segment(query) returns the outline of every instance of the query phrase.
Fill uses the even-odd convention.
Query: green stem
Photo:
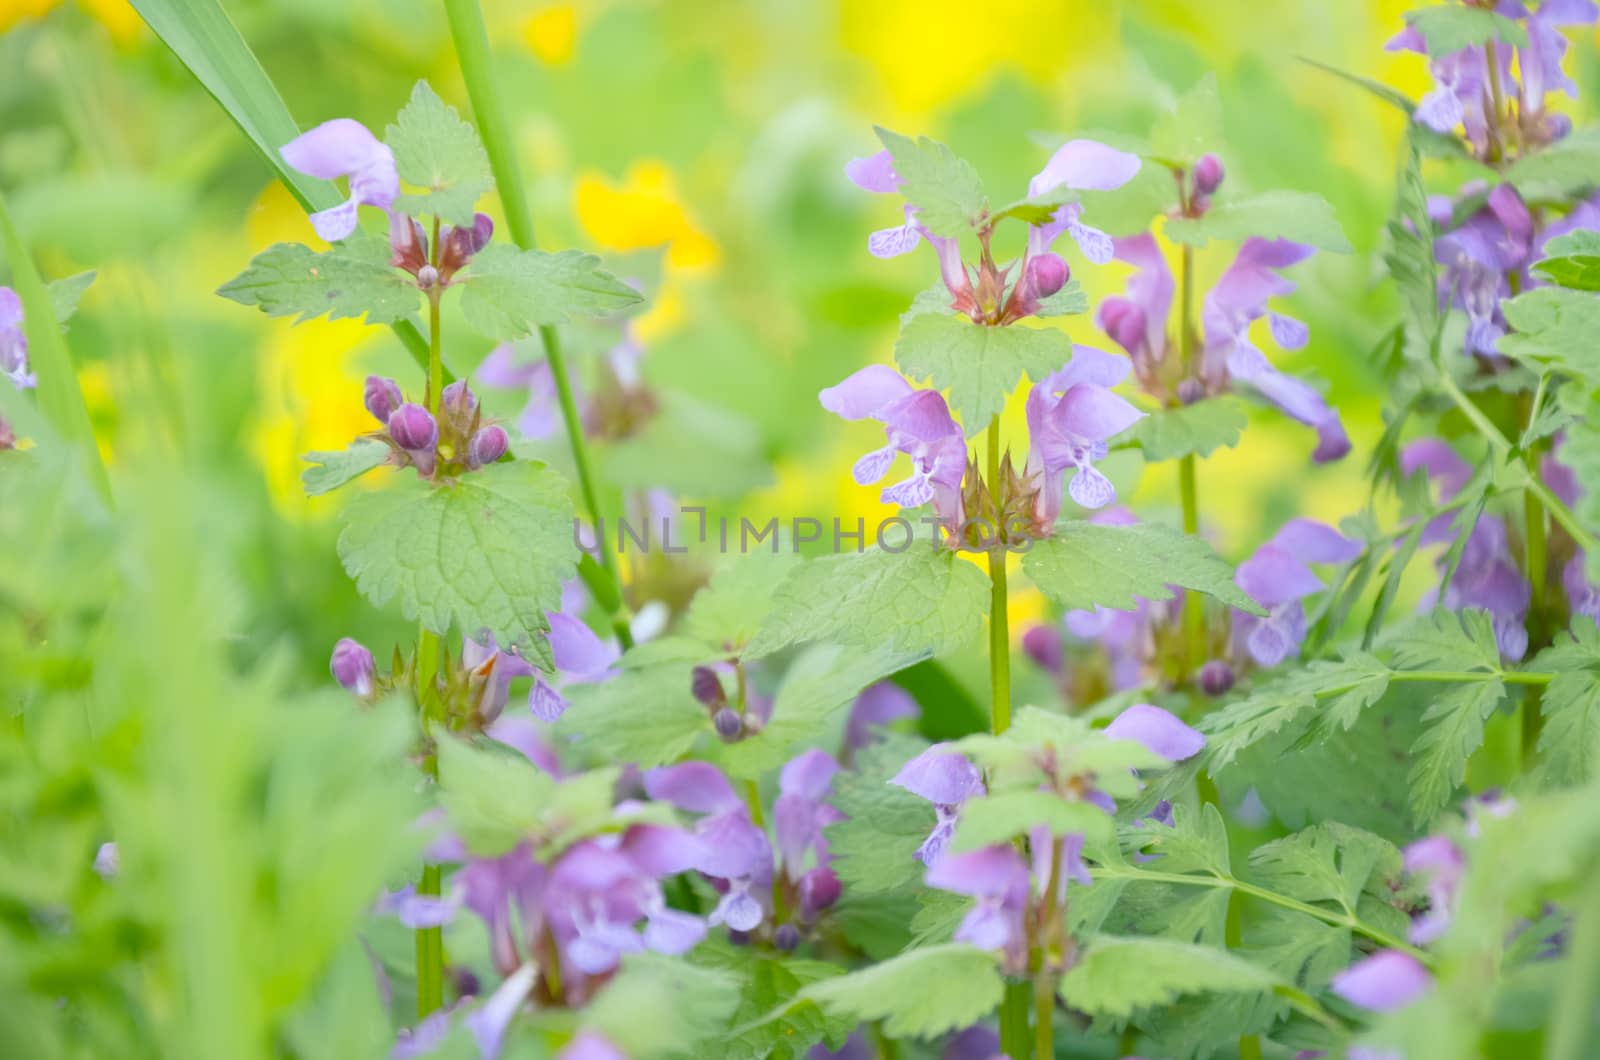
[[[1180,379],[1188,379],[1195,370],[1194,356],[1193,304],[1194,298],[1194,250],[1186,244],[1181,251],[1180,268],[1181,316],[1178,324],[1180,348]],[[1205,663],[1204,601],[1201,594],[1192,591],[1185,594],[1182,622],[1184,634],[1184,665],[1190,677]],[[1200,525],[1197,480],[1197,459],[1193,453],[1187,453],[1179,461],[1179,486],[1184,533],[1198,536]]]
[[[1525,572],[1531,587],[1531,593],[1528,624],[1530,656],[1547,644],[1547,614],[1548,542],[1546,513],[1533,494],[1524,492]],[[1529,772],[1535,763],[1538,742],[1543,725],[1542,705],[1543,687],[1533,686],[1524,693],[1521,709],[1521,765],[1524,773]],[[1530,481],[1538,473],[1536,449],[1530,447],[1526,453]],[[1529,415],[1537,413],[1537,402]],[[1541,379],[1541,397],[1544,383]]]
[[[1031,983],[1026,979],[1007,980],[1000,1010],[1000,1050],[1003,1055],[1014,1058],[1027,1058],[1032,1048],[1029,1031],[1029,1011],[1031,1004]]]
[[[1524,487],[1536,497],[1551,517],[1567,531],[1579,548],[1588,551],[1600,548],[1600,539],[1583,526],[1569,508],[1530,470]],[[1456,404],[1466,417],[1500,455],[1508,454],[1513,448],[1504,435],[1447,373],[1442,370],[1439,374],[1441,388]]]
[[[1587,1050],[1594,1040],[1596,1008],[1596,998],[1600,993],[1600,870],[1591,871],[1579,899],[1564,973],[1558,981],[1550,1030],[1546,1040],[1544,1060],[1576,1060],[1591,1055]]]
[[[1004,733],[1011,725],[1010,656],[1008,621],[1007,553],[1004,545],[996,543],[988,552],[988,565],[992,589],[990,616],[990,667],[992,702],[992,730],[996,735]],[[1000,428],[998,414],[988,427],[988,481],[992,496],[998,496],[1000,455]]]
[[[1096,879],[1140,880],[1192,886],[1230,889],[1315,918],[1332,925],[1348,928],[1388,948],[1399,949],[1410,954],[1426,966],[1432,967],[1433,956],[1407,942],[1364,922],[1350,912],[1331,910],[1298,900],[1229,876],[1170,873],[1143,869],[1130,865],[1108,865],[1090,869]]]
[[[415,944],[417,977],[417,1013],[420,1020],[442,1008],[444,1003],[442,929],[438,927],[420,928],[415,932]],[[419,895],[437,897],[441,894],[441,872],[437,865],[426,865],[416,890]]]
[[[478,0],[446,0],[444,5],[466,88],[491,165],[512,241],[525,250],[536,249],[536,235],[521,169],[495,74],[488,34]],[[556,328],[542,325],[537,330],[551,370],[584,505],[595,524],[600,567],[615,589],[622,585],[617,559],[601,531],[604,522],[568,369]],[[614,630],[624,650],[633,646],[625,602],[612,617]],[[596,597],[603,598],[617,594],[595,591]]]

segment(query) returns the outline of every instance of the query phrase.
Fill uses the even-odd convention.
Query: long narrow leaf
[[[32,369],[38,378],[37,394],[40,410],[64,443],[80,448],[84,465],[103,498],[109,502],[111,496],[109,480],[94,437],[92,426],[70,352],[59,326],[51,292],[44,283],[19,236],[3,199],[0,195],[0,236],[12,276],[12,283],[22,303]]]
[[[217,0],[130,0],[141,17],[197,79],[272,168],[279,179],[309,213],[326,209],[341,201],[333,184],[308,177],[285,164],[278,150],[301,132],[269,76]],[[426,370],[429,362],[428,343],[412,320],[400,320],[391,327],[416,362]],[[454,380],[447,368],[445,381]]]

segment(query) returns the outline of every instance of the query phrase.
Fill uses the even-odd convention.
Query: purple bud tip
[[[490,425],[479,430],[473,437],[470,444],[470,462],[473,467],[483,466],[499,460],[509,448],[509,438],[507,432],[500,425]]]
[[[1196,190],[1202,195],[1212,195],[1220,186],[1224,177],[1224,168],[1217,154],[1208,153],[1197,162],[1194,169],[1194,179]]]
[[[459,380],[446,386],[443,391],[441,405],[443,411],[453,420],[468,421],[476,411],[479,401],[468,386],[466,380]]]
[[[420,267],[416,274],[418,286],[424,290],[432,289],[438,282],[438,271],[434,266],[425,264]]]
[[[391,415],[403,402],[403,395],[395,380],[370,374],[365,381],[364,398],[365,407],[380,423],[387,424]]]
[[[350,638],[343,638],[335,645],[330,662],[330,670],[337,683],[346,690],[361,696],[371,695],[374,689],[375,663],[373,655],[365,646]]]
[[[773,937],[773,941],[776,948],[785,953],[793,952],[798,946],[801,940],[800,931],[791,923],[786,923],[777,928]]]
[[[718,736],[726,742],[736,742],[743,732],[743,720],[739,714],[727,707],[723,707],[716,712],[713,717],[713,723]]]
[[[1025,280],[1030,290],[1035,298],[1046,298],[1058,292],[1067,282],[1070,277],[1070,268],[1063,258],[1053,253],[1046,253],[1032,256],[1027,263]]]
[[[1102,304],[1100,311],[1101,326],[1112,340],[1131,352],[1139,350],[1144,341],[1146,329],[1146,315],[1140,307],[1129,300],[1119,298],[1108,300]]]
[[[1234,669],[1224,660],[1211,660],[1204,664],[1199,673],[1199,683],[1202,690],[1206,695],[1214,697],[1224,695],[1233,688],[1235,681]]]
[[[432,415],[422,406],[412,403],[402,405],[391,414],[388,423],[389,434],[395,444],[408,451],[431,451],[438,440],[438,427]]]
[[[708,707],[717,707],[725,705],[725,694],[717,674],[710,667],[698,666],[692,670],[691,690],[695,700]]]
[[[494,223],[488,215],[480,212],[475,215],[473,226],[468,231],[468,254],[475,254],[486,246],[491,239],[494,229]]]
[[[1569,115],[1557,113],[1550,116],[1547,120],[1547,126],[1550,138],[1553,141],[1564,139],[1571,133],[1573,126],[1572,120]]]
[[[1190,377],[1179,382],[1176,391],[1180,403],[1186,406],[1196,403],[1205,396],[1205,389],[1203,384],[1197,379]]]
[[[1053,625],[1039,625],[1027,630],[1022,639],[1022,645],[1025,652],[1038,666],[1053,674],[1060,674],[1063,666],[1063,646],[1061,634]]]

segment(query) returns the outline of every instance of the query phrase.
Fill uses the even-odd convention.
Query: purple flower
[[[1379,951],[1347,968],[1333,977],[1330,986],[1335,994],[1354,1005],[1380,1012],[1387,1012],[1404,1007],[1425,993],[1432,986],[1432,976],[1415,958],[1404,952],[1392,949]]]
[[[375,662],[371,651],[358,642],[350,638],[342,638],[335,646],[330,661],[330,669],[333,677],[340,686],[360,697],[370,697],[375,689]]]
[[[1235,583],[1269,614],[1263,617],[1236,610],[1233,615],[1232,633],[1237,652],[1246,654],[1262,667],[1275,666],[1298,652],[1307,632],[1303,599],[1324,589],[1324,583],[1306,566],[1312,563],[1329,564],[1350,562],[1362,553],[1362,543],[1345,537],[1324,524],[1305,519],[1293,519],[1236,570]]]
[[[1030,180],[1028,191],[1030,199],[1044,196],[1059,188],[1074,190],[1112,190],[1125,184],[1138,173],[1141,163],[1138,157],[1092,140],[1072,140],[1062,145],[1052,156],[1041,171]],[[1058,207],[1048,223],[1030,228],[1028,250],[1030,258],[1046,253],[1063,232],[1070,234],[1088,260],[1096,264],[1108,264],[1114,256],[1113,240],[1106,233],[1081,223],[1082,206],[1073,202]]]
[[[555,1055],[555,1060],[628,1060],[628,1055],[612,1043],[600,1033],[592,1030],[582,1030]]]
[[[0,375],[4,375],[19,389],[27,389],[35,387],[38,379],[29,369],[27,340],[23,324],[24,316],[21,301],[15,291],[8,287],[0,287]]]
[[[1064,645],[1060,629],[1050,624],[1034,625],[1026,630],[1022,638],[1022,646],[1024,651],[1032,661],[1042,669],[1059,677],[1064,671]]]
[[[785,765],[780,773],[779,795],[773,810],[774,828],[783,875],[796,886],[802,900],[802,916],[808,919],[837,899],[841,889],[837,877],[829,864],[830,858],[824,834],[825,827],[845,819],[844,815],[824,800],[839,765],[831,756],[820,750],[814,749],[802,753]]]
[[[1419,945],[1430,943],[1443,935],[1450,925],[1456,893],[1465,870],[1465,862],[1461,849],[1447,837],[1436,834],[1409,844],[1403,851],[1403,865],[1406,872],[1420,877],[1424,880],[1429,901],[1429,909],[1414,919],[1410,931],[1410,942]]]
[[[1066,492],[1084,508],[1099,509],[1116,500],[1114,485],[1092,465],[1107,455],[1107,441],[1146,415],[1108,389],[1126,377],[1131,366],[1127,360],[1078,344],[1069,364],[1031,388],[1027,401],[1030,448],[1026,474],[1037,481],[1039,491],[1033,515],[1035,532],[1046,536],[1053,529],[1061,507],[1061,475],[1068,467],[1076,470]]]
[[[1096,321],[1103,331],[1127,351],[1140,378],[1147,387],[1166,358],[1168,342],[1167,326],[1174,292],[1174,279],[1155,237],[1146,233],[1115,240],[1115,257],[1136,267],[1138,271],[1128,280],[1127,297],[1105,299],[1100,306]]]
[[[765,831],[753,824],[747,808],[720,770],[708,763],[695,761],[646,771],[643,785],[651,798],[666,801],[687,812],[704,814],[696,824],[695,835],[701,846],[691,867],[727,886],[709,921],[713,925],[726,923],[732,930],[752,931],[765,917],[773,871],[773,852]]]
[[[1497,356],[1496,345],[1507,329],[1499,303],[1512,293],[1508,274],[1517,274],[1525,279],[1536,244],[1535,221],[1515,189],[1507,183],[1492,189],[1483,205],[1461,225],[1437,239],[1434,256],[1445,268],[1440,279],[1442,300],[1463,309],[1468,319],[1464,350],[1469,354]]]
[[[994,1060],[1002,1056],[998,1034],[993,1028],[982,1025],[976,1025],[960,1032],[950,1039],[940,1054],[940,1060]]]
[[[906,763],[890,782],[934,804],[936,815],[935,827],[917,851],[917,857],[930,867],[939,860],[954,834],[960,807],[968,798],[985,794],[986,790],[981,773],[965,756],[947,749],[947,745],[940,744],[931,747]]]
[[[442,897],[416,894],[415,885],[408,885],[397,891],[385,892],[374,906],[373,912],[379,915],[393,915],[407,928],[414,929],[438,927],[451,921],[460,905],[459,897]]]
[[[976,902],[955,931],[954,938],[986,950],[1006,952],[1010,958],[1027,947],[1024,919],[1030,887],[1029,870],[1018,851],[1009,844],[996,844],[972,852],[946,855],[929,865],[924,881],[932,887],[974,897]]]
[[[857,371],[839,384],[819,392],[821,406],[847,420],[873,419],[885,424],[888,445],[859,458],[851,472],[857,484],[866,485],[881,481],[900,452],[911,457],[912,476],[882,491],[882,500],[905,507],[916,507],[932,502],[936,512],[947,526],[958,527],[962,520],[961,486],[967,462],[966,438],[937,390],[916,390],[893,369],[876,364]]]
[[[115,878],[120,870],[120,860],[118,844],[114,841],[108,841],[101,844],[98,848],[93,863],[93,869],[101,878],[109,881]]]
[[[554,722],[568,710],[569,703],[541,672],[513,650],[501,651],[492,636],[483,633],[483,640],[464,638],[461,664],[465,669],[478,672],[487,683],[479,711],[484,720],[491,721],[498,717],[508,698],[510,681],[517,677],[534,677],[527,703],[535,718],[542,722]],[[551,612],[547,616],[551,628],[547,634],[557,674],[565,684],[596,683],[610,678],[620,653],[615,645],[600,639],[583,621],[561,612]]]
[[[1131,740],[1142,745],[1154,754],[1173,762],[1184,760],[1198,753],[1206,745],[1204,736],[1164,709],[1148,704],[1134,704],[1122,711],[1104,730],[1105,735],[1113,739]]]
[[[526,403],[517,421],[518,431],[529,440],[545,439],[555,433],[560,423],[560,414],[554,377],[548,361],[517,362],[514,345],[504,344],[496,347],[480,365],[475,374],[481,384],[496,388],[525,389],[528,395]]]
[[[370,375],[366,379],[364,389],[364,404],[367,409],[380,423],[386,426],[394,412],[405,402],[399,384],[394,379]]]
[[[1436,87],[1423,97],[1413,115],[1418,122],[1440,133],[1450,134],[1464,125],[1468,139],[1481,154],[1487,148],[1488,120],[1486,109],[1489,68],[1482,48],[1473,47],[1445,55],[1430,57],[1430,68]],[[1427,54],[1426,38],[1413,26],[1409,25],[1386,44],[1386,50]],[[1495,50],[1503,79],[1509,81],[1510,48],[1496,43]]]
[[[852,706],[846,727],[845,744],[847,754],[873,743],[875,729],[886,726],[899,719],[920,717],[921,710],[915,699],[900,686],[891,681],[879,681],[865,689],[857,698]]]
[[[488,1060],[498,1057],[506,1030],[527,997],[538,975],[538,965],[530,962],[519,968],[504,981],[486,1001],[468,1014],[465,1020],[478,1045],[481,1056]]]
[[[329,243],[346,239],[356,229],[358,206],[369,205],[388,209],[400,192],[393,153],[363,125],[351,119],[341,118],[326,122],[304,133],[281,148],[280,154],[291,167],[310,176],[325,180],[349,177],[349,199],[337,206],[311,215],[310,219],[318,235]]]
[[[412,1060],[432,1054],[444,1043],[449,1033],[453,1009],[445,1008],[434,1012],[424,1019],[414,1028],[404,1028],[399,1032],[396,1042],[389,1055],[390,1060]]]

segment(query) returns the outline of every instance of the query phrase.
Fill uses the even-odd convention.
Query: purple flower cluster
[[[1326,588],[1308,566],[1350,563],[1362,553],[1363,545],[1322,523],[1298,517],[1285,524],[1270,540],[1238,567],[1234,582],[1269,614],[1258,616],[1235,610],[1231,627],[1236,659],[1248,658],[1261,667],[1272,667],[1297,654],[1307,632],[1303,600]]]
[[[422,478],[443,479],[499,461],[509,449],[509,435],[499,424],[483,422],[478,399],[463,379],[447,385],[442,392],[438,418],[423,405],[405,401],[398,383],[391,378],[368,376],[364,390],[364,405],[383,427],[367,436],[388,444],[392,450],[390,464],[414,467]]]

